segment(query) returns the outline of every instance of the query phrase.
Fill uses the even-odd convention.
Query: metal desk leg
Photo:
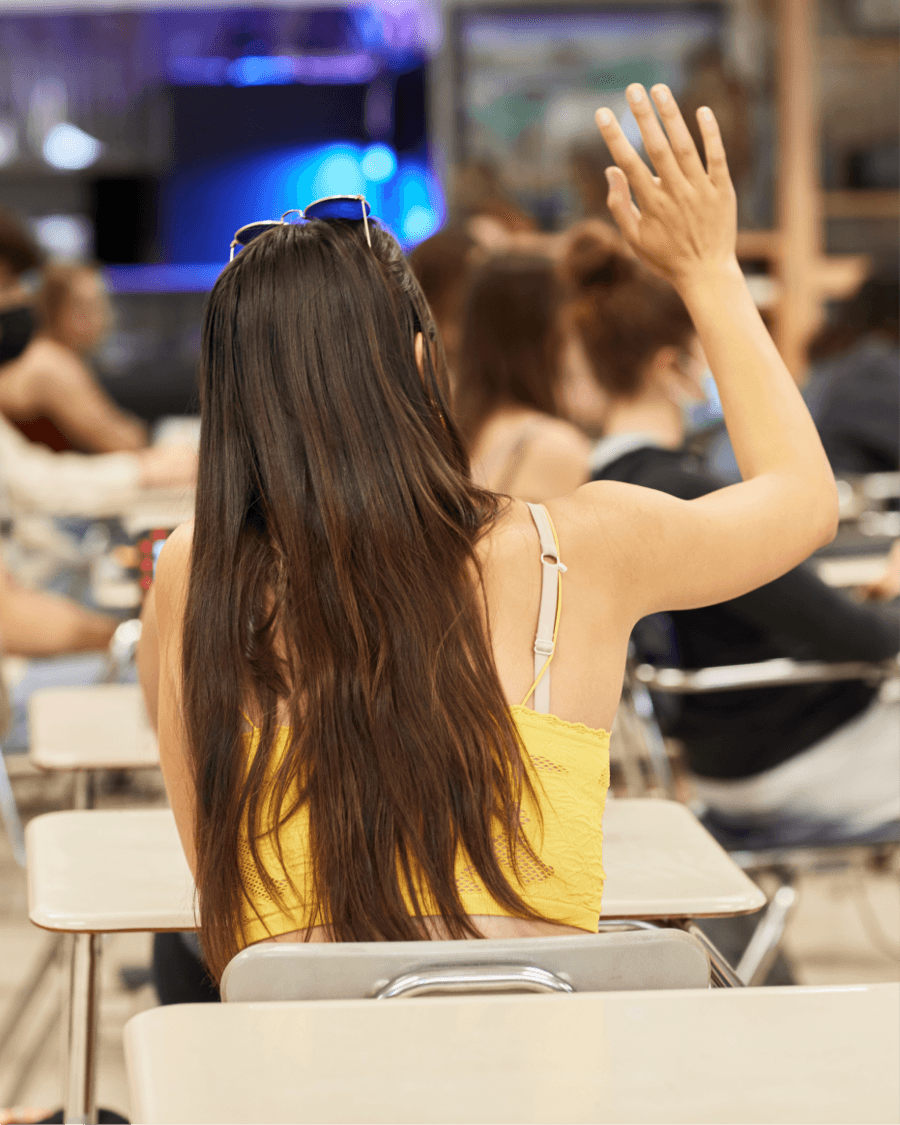
[[[82,769],[75,771],[72,807],[81,810],[93,808],[95,803],[96,777],[95,771]]]
[[[715,945],[692,919],[684,919],[672,923],[673,925],[696,937],[705,947],[710,958],[712,983],[712,987],[729,988],[740,988],[745,987],[745,983]]]
[[[97,1119],[95,1100],[96,1050],[99,992],[99,959],[102,936],[98,934],[73,934],[73,944],[68,1011],[65,1099],[65,1122],[69,1125],[96,1125]]]

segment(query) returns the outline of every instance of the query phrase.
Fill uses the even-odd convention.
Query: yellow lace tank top
[[[604,879],[602,860],[602,819],[609,782],[609,733],[561,719],[549,713],[550,665],[554,651],[561,607],[561,565],[555,530],[544,506],[528,504],[542,541],[542,593],[535,647],[535,681],[524,702],[510,709],[525,751],[522,757],[541,809],[534,808],[534,799],[525,792],[521,807],[521,826],[538,861],[520,855],[519,874],[521,897],[547,920],[596,933]],[[242,927],[244,945],[323,922],[314,916],[308,841],[308,810],[301,808],[279,831],[282,859],[272,833],[257,842],[261,860],[284,898],[283,906],[272,899],[263,885],[245,841],[238,861],[249,896]],[[491,897],[463,854],[457,860],[456,874],[461,900],[469,915],[505,916],[510,914]],[[248,752],[252,757],[258,736],[255,730],[248,736]],[[274,758],[286,747],[289,732],[285,728]],[[498,855],[504,855],[503,839],[497,838]],[[534,710],[525,706],[534,695]]]

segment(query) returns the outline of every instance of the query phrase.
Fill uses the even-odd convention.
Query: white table
[[[870,985],[835,989],[779,988],[658,992],[585,993],[566,996],[499,996],[261,1004],[178,1005],[142,1012],[125,1026],[125,1045],[134,1120],[142,1123],[335,1122],[789,1122],[844,1123],[897,1122],[900,1111],[900,985]]]
[[[27,827],[29,918],[44,929],[84,933],[195,929],[193,883],[183,854],[171,810],[165,809],[138,810],[62,811],[33,818]],[[639,799],[610,801],[604,817],[604,865],[607,873],[601,918],[666,919],[732,915],[753,912],[765,905],[765,895],[735,864],[684,805],[665,800]]]
[[[813,565],[819,578],[829,586],[841,588],[850,588],[869,585],[877,581],[883,576],[889,560],[889,555],[869,555],[830,557],[813,560]]]
[[[172,529],[193,518],[195,495],[193,488],[181,488],[148,490],[132,503],[127,510],[120,514],[120,519],[124,529],[131,539],[136,539],[145,532],[157,528]]]
[[[153,810],[71,811],[46,814],[33,819],[26,828],[29,917],[33,923],[48,930],[76,934],[72,966],[68,1066],[66,1085],[67,1121],[91,1115],[93,1101],[100,934],[125,931],[184,931],[196,928],[193,885],[170,809]],[[670,801],[639,799],[609,802],[604,818],[604,864],[607,875],[600,923],[617,919],[645,925],[670,924],[701,916],[723,916],[758,911],[766,902],[764,893],[740,870],[685,806]],[[738,983],[703,933],[693,931],[709,949],[719,983]]]
[[[34,692],[29,702],[30,745],[28,755],[35,766],[46,771],[87,771],[99,769],[128,769],[149,768],[159,765],[158,741],[148,719],[140,686],[135,684],[97,684],[88,686],[44,688]]]

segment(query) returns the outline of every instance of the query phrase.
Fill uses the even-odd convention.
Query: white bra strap
[[[540,537],[542,570],[542,587],[537,629],[534,646],[534,674],[536,683],[533,699],[534,711],[546,713],[550,712],[550,671],[548,662],[554,651],[554,638],[559,590],[559,574],[564,568],[557,556],[557,547],[548,513],[543,505],[527,503]]]

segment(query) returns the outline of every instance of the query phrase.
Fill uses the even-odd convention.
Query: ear
[[[673,402],[680,403],[686,401],[703,401],[706,396],[700,382],[701,366],[691,355],[680,348],[666,345],[655,354],[649,368],[649,377],[660,391]]]
[[[424,381],[424,337],[422,332],[418,332],[415,337],[414,344],[415,361],[420,375]]]

